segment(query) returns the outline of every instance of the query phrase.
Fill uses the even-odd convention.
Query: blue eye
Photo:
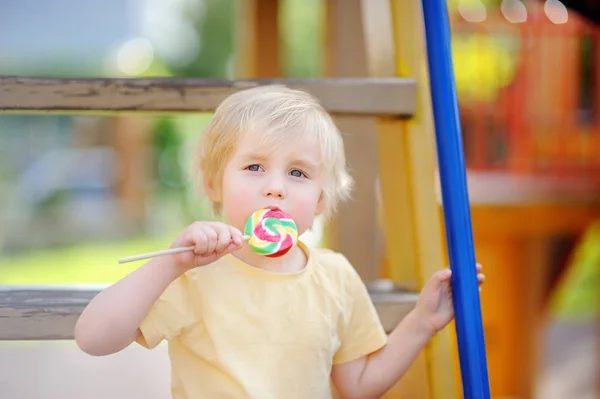
[[[247,170],[256,172],[260,171],[260,166],[257,164],[253,164],[246,167]]]
[[[303,172],[297,169],[293,169],[290,173],[292,176],[300,178],[301,177],[306,177],[306,174]]]

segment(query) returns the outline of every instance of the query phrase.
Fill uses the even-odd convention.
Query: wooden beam
[[[181,79],[93,79],[47,78],[0,76],[0,111],[59,113],[74,113],[78,112],[94,113],[143,111],[173,113],[214,111],[224,98],[236,92],[261,85],[280,84],[306,91],[317,97],[329,112],[339,114],[380,115],[389,115],[403,117],[411,116],[415,110],[415,83],[410,79],[395,78],[381,79],[363,78],[349,79],[271,79],[237,80]]]
[[[50,286],[32,287],[14,286],[0,286],[0,340],[51,340],[72,339],[75,324],[81,312],[93,297],[99,293],[104,286]],[[405,292],[386,288],[369,287],[369,290],[385,329],[390,332],[406,314],[412,310],[418,297],[416,293]]]
[[[236,78],[274,78],[282,75],[281,45],[282,47],[279,25],[279,0],[239,0],[237,4],[236,37]]]

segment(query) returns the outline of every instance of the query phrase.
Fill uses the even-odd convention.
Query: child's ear
[[[322,192],[319,198],[315,212],[315,216],[318,216],[322,214],[325,208],[325,200],[323,194]]]
[[[211,201],[212,202],[216,203],[220,202],[221,198],[220,191],[214,184],[214,180],[206,177],[205,176],[203,180],[204,184],[204,189],[208,197]]]

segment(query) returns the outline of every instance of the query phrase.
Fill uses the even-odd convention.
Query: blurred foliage
[[[182,138],[174,120],[168,117],[162,117],[157,119],[154,129],[153,135],[154,157],[154,176],[159,177],[158,182],[159,188],[166,189],[181,189],[184,185],[185,178],[183,170],[178,159],[177,154],[183,142]]]
[[[183,65],[165,63],[175,77],[190,78],[219,78],[223,79],[227,77],[228,64],[233,54],[234,46],[235,18],[235,0],[195,0],[204,2],[204,13],[195,13],[183,8],[181,18],[189,20],[200,40],[200,50],[195,58]]]
[[[143,74],[147,76],[168,76],[176,78],[200,78],[223,79],[227,78],[228,72],[228,66],[234,50],[235,0],[194,0],[204,2],[204,13],[193,12],[188,8],[195,5],[193,1],[186,3],[188,7],[183,7],[181,11],[181,18],[190,22],[200,40],[200,49],[195,57],[182,65],[156,56],[150,69]],[[189,164],[185,164],[180,161],[180,153],[186,142],[185,135],[190,132],[182,131],[176,119],[181,119],[186,117],[175,118],[166,116],[157,118],[153,131],[154,157],[154,171],[156,178],[156,189],[161,193],[185,193],[189,188],[187,178]],[[200,133],[202,126],[197,126],[195,130],[196,134]],[[182,202],[185,209],[188,202]]]
[[[320,0],[282,0],[280,14],[280,23],[283,46],[284,75],[293,78],[308,78],[320,76],[322,72],[325,34],[323,21],[325,17],[325,2]]]

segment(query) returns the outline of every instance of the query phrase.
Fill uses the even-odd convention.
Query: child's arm
[[[417,313],[413,309],[398,325],[389,336],[387,345],[376,352],[353,361],[333,366],[332,378],[335,385],[342,398],[347,399],[358,398],[362,399],[379,398],[397,382],[404,374],[430,339],[434,334],[433,329],[421,321]]]
[[[172,247],[195,245],[195,250],[187,252],[154,258],[118,282],[102,291],[89,303],[80,316],[75,327],[74,337],[79,347],[86,353],[97,356],[111,354],[124,349],[140,336],[139,327],[155,302],[168,287],[172,283],[185,272],[193,268],[209,264],[228,253],[235,251],[243,245],[242,234],[239,230],[221,223],[213,222],[196,222],[188,227],[173,243]]]
[[[387,345],[378,351],[352,361],[333,366],[332,378],[340,395],[345,399],[358,398],[364,399],[373,398],[378,398],[393,386],[404,374],[431,338],[451,321],[453,317],[453,311],[450,285],[451,269],[445,269],[434,274],[423,288],[416,306],[398,325],[389,336]],[[483,274],[478,274],[479,283],[483,284],[484,278]],[[481,266],[477,265],[478,273],[481,271]]]
[[[177,267],[170,255],[153,259],[118,282],[99,293],[88,305],[82,313],[77,322],[74,333],[75,341],[82,350],[90,355],[99,356],[111,354],[120,351],[135,341],[140,333],[138,328],[153,304],[170,284],[184,271]]]

